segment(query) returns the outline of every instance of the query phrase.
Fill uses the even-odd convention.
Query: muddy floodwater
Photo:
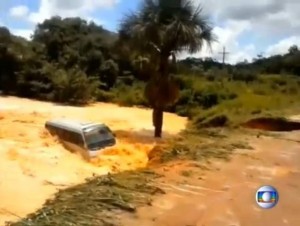
[[[23,217],[41,207],[45,200],[49,198],[60,189],[82,182],[87,177],[125,170],[141,168],[146,166],[148,161],[148,152],[153,148],[157,141],[152,136],[153,130],[150,110],[145,109],[120,107],[112,104],[97,104],[87,107],[78,107],[64,106],[48,103],[12,97],[0,97],[0,205],[0,226],[6,221],[15,220],[19,217]],[[114,147],[109,148],[91,164],[84,161],[80,157],[65,150],[59,142],[44,130],[44,121],[56,118],[65,118],[85,121],[104,122],[117,134],[118,144]],[[176,134],[185,128],[187,119],[171,114],[165,114],[164,132],[166,137]]]

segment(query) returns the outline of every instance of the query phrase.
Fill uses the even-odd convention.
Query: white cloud
[[[283,54],[287,53],[289,49],[292,45],[296,45],[300,46],[300,36],[293,36],[282,40],[275,44],[268,47],[265,54],[268,56],[279,54]]]
[[[10,8],[9,13],[10,16],[14,17],[18,17],[20,18],[25,17],[27,16],[29,12],[29,8],[27,6],[23,5],[20,5]]]
[[[217,0],[204,1],[198,0],[194,0],[195,4],[202,4],[206,13],[211,14],[217,25],[220,24],[223,26],[218,26],[214,29],[215,33],[219,36],[220,44],[215,44],[213,49],[223,50],[221,45],[225,45],[227,49],[232,53],[228,55],[228,62],[233,63],[242,60],[244,58],[249,60],[259,52],[264,52],[269,55],[286,53],[287,50],[291,45],[299,43],[300,31],[299,10],[300,12],[300,1],[296,0],[287,0],[283,1],[275,0],[254,0],[250,1],[238,0],[225,1]],[[286,38],[275,44],[271,44],[263,49],[256,49],[253,45],[250,49],[246,46],[242,46],[239,42],[239,39],[246,31],[258,40],[273,40],[284,35]],[[221,59],[215,51],[213,51],[212,56],[214,58]],[[195,56],[210,55],[203,51]],[[247,29],[243,24],[243,22],[247,24]],[[255,43],[259,46],[260,46],[260,43]],[[232,23],[236,23],[235,27]]]
[[[33,35],[33,31],[30,29],[10,29],[11,33],[17,36],[20,36],[28,40],[32,39],[31,38],[32,33]]]
[[[89,22],[93,22],[99,25],[105,25],[106,23],[106,21],[93,17],[88,17],[85,19]]]
[[[227,63],[233,63],[245,60],[243,59],[251,60],[252,56],[255,52],[255,45],[241,46],[238,40],[242,33],[250,29],[249,23],[247,22],[228,21],[223,27],[216,27],[212,30],[216,35],[219,41],[214,43],[213,42],[211,52],[205,45],[201,52],[191,55],[184,53],[180,54],[177,58],[184,58],[188,56],[196,57],[211,57],[218,60],[222,60],[222,56],[221,52],[223,51],[223,47],[226,47],[226,49],[229,53],[225,59]]]
[[[119,0],[39,0],[39,10],[30,12],[29,8],[24,5],[19,5],[14,7],[9,10],[9,15],[13,17],[25,18],[34,25],[47,19],[53,16],[60,16],[64,18],[67,17],[72,17],[76,16],[81,17],[89,21],[93,21],[98,24],[103,24],[105,22],[95,17],[89,16],[94,12],[99,9],[113,9],[119,2]],[[10,29],[12,34],[23,37],[29,40],[34,30],[28,29],[18,29],[11,27]]]
[[[39,8],[37,12],[31,12],[29,15],[29,21],[34,23],[38,23],[52,16],[71,17],[77,16],[85,18],[89,18],[91,13],[101,8],[104,9],[111,9],[119,3],[119,0],[84,0],[86,1],[80,0],[40,0]]]

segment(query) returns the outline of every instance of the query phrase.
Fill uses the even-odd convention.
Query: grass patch
[[[235,126],[240,124],[253,118],[262,117],[278,117],[290,113],[291,109],[295,113],[295,109],[299,109],[300,91],[298,86],[300,78],[296,76],[268,75],[260,75],[250,82],[235,80],[231,80],[227,78],[219,78],[213,81],[208,80],[203,77],[195,76],[185,76],[179,77],[182,81],[182,87],[181,96],[176,105],[180,112],[191,118],[199,128],[226,126]]]
[[[170,146],[167,147],[160,151],[161,155],[159,160],[163,163],[168,162],[174,160],[190,160],[199,162],[200,161],[207,161],[210,159],[220,159],[228,161],[231,155],[235,150],[240,149],[244,149],[251,150],[252,148],[250,145],[243,141],[238,142],[234,141],[236,139],[230,139],[230,137],[235,135],[234,130],[228,129],[204,129],[199,131],[194,129],[190,129],[182,133],[181,139],[177,139],[172,142]],[[233,135],[229,135],[229,133],[233,133]]]
[[[41,209],[18,222],[7,224],[10,226],[35,226],[39,225],[44,226],[110,226],[118,225],[116,214],[120,211],[135,212],[137,206],[144,205],[151,205],[151,196],[164,193],[164,191],[154,185],[154,179],[160,176],[147,170],[133,172],[126,172],[114,175],[108,175],[89,179],[86,183],[60,191],[56,194],[55,198],[47,201]]]

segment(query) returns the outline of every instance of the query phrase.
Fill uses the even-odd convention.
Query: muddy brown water
[[[54,104],[13,97],[0,97],[0,195],[0,226],[6,221],[13,221],[30,213],[41,207],[45,201],[60,189],[80,183],[90,176],[135,169],[145,167],[148,162],[148,153],[159,141],[154,139],[151,117],[151,111],[146,109],[121,107],[111,104],[97,104],[87,107],[58,106]],[[104,154],[90,163],[84,162],[80,157],[65,150],[59,142],[44,130],[45,121],[54,118],[66,118],[87,121],[104,122],[117,133],[118,142],[116,146],[106,149]],[[178,133],[185,128],[187,119],[171,114],[165,114],[164,137],[171,136]]]

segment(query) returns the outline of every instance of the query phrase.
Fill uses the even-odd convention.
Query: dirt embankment
[[[36,210],[50,197],[59,189],[82,182],[94,174],[98,175],[113,171],[119,171],[144,167],[148,161],[148,152],[154,147],[157,142],[152,136],[151,111],[146,109],[118,107],[112,104],[97,104],[83,108],[79,107],[61,106],[54,104],[12,97],[0,97],[0,143],[0,225],[9,220],[14,220]],[[80,157],[70,153],[63,148],[57,140],[50,136],[44,129],[45,120],[62,117],[86,121],[104,122],[116,132],[118,140],[117,146],[106,150],[105,154],[98,158],[91,164],[84,162]],[[183,130],[186,124],[186,119],[172,114],[166,114],[164,126],[165,136],[171,136]]]

